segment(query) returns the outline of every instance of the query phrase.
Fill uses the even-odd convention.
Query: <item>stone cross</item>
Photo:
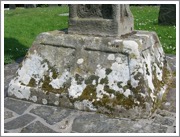
[[[68,35],[65,31],[58,31],[44,32],[39,35],[33,43],[32,47],[28,50],[28,55],[22,63],[15,76],[11,81],[8,90],[8,96],[14,97],[39,103],[79,109],[79,110],[94,111],[108,114],[116,116],[134,119],[147,118],[159,107],[162,102],[167,89],[171,82],[171,72],[168,66],[163,49],[155,32],[141,31],[133,31],[133,18],[128,5],[104,5],[99,4],[95,5],[70,5],[70,14]]]
[[[120,36],[132,32],[134,28],[134,22],[132,14],[129,8],[129,5],[125,4],[118,5],[116,4],[80,4],[76,5],[70,5],[69,25],[68,32],[68,33],[73,34],[97,35],[102,36]]]

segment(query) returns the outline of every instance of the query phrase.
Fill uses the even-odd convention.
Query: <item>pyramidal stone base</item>
[[[138,118],[145,118],[152,114],[162,101],[164,95],[168,87],[168,81],[171,76],[170,70],[166,61],[165,55],[156,33],[143,31],[134,31],[133,33],[119,37],[100,37],[84,35],[68,34],[62,31],[54,31],[50,32],[41,33],[36,39],[19,68],[14,78],[10,83],[8,91],[8,95],[17,98],[43,104],[59,106],[78,109],[78,110],[93,111],[99,112],[121,117]]]

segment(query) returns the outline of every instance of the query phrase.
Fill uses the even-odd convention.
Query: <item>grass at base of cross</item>
[[[15,10],[7,10],[3,12],[5,12],[4,19],[4,65],[12,62],[18,58],[24,56],[27,52],[30,47],[38,34],[49,31],[66,28],[68,27],[68,16],[60,16],[59,14],[63,13],[67,13],[69,9],[65,6],[61,7],[52,7],[36,8],[28,9],[18,8]],[[158,20],[159,6],[132,6],[131,8],[132,14],[133,12],[134,20],[135,30],[142,30],[155,31],[158,35],[162,45],[165,53],[172,54],[176,54],[176,26],[162,26],[158,25]]]

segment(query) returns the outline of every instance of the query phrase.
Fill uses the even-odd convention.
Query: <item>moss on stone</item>
[[[52,91],[53,89],[52,85],[48,84],[51,82],[49,77],[45,76],[44,75],[44,80],[42,85],[42,89],[46,91]]]
[[[75,74],[75,80],[76,80],[78,85],[82,84],[83,80],[84,80],[84,78],[78,74]]]
[[[163,79],[162,81],[158,80],[157,76],[156,75],[156,70],[153,71],[153,76],[154,76],[152,81],[156,91],[160,91],[161,89],[164,85]],[[158,93],[156,92],[155,92],[156,94]]]
[[[79,96],[77,100],[82,101],[82,100],[86,100],[93,101],[91,100],[96,99],[97,94],[96,91],[96,87],[93,85],[87,85],[85,89],[83,91],[81,95],[82,96]]]
[[[108,85],[105,85],[104,87],[104,91],[105,91],[110,94],[115,94],[116,91],[112,89],[110,89]]]
[[[100,82],[100,84],[108,84],[108,80],[107,75],[106,77],[101,79]]]
[[[136,104],[137,106],[139,106],[145,109],[147,107],[145,106],[145,102],[151,102],[150,94],[149,96],[143,97],[140,93],[144,93],[142,92],[143,91],[143,88],[141,87],[142,89],[138,88],[138,90],[136,91],[136,89],[131,90],[133,91],[134,94],[133,94],[133,98],[136,99],[136,101],[138,101],[139,102],[139,104]],[[137,92],[138,91],[138,92]]]
[[[117,82],[117,86],[120,88],[123,88],[121,84],[123,83],[122,80],[121,82]]]
[[[53,67],[49,65],[51,64],[47,63],[48,64],[49,72],[52,72],[52,78],[55,79],[58,77],[58,73],[57,70]]]
[[[98,108],[99,108],[103,107],[107,109],[111,112],[113,112],[118,104],[118,106],[122,106],[127,109],[133,108],[133,107],[138,105],[135,103],[134,102],[134,98],[131,96],[128,97],[128,98],[123,95],[122,93],[117,93],[116,91],[115,96],[116,96],[115,98],[111,98],[107,95],[103,95],[103,97],[99,100],[97,102],[97,100],[93,102],[93,105]]]
[[[129,53],[129,58],[132,59],[136,59],[138,57],[136,55],[131,53],[130,55]]]
[[[106,71],[106,75],[109,75],[112,71],[112,69],[108,68],[104,71]]]
[[[114,108],[112,104],[113,104],[113,99],[112,99],[108,96],[107,95],[103,95],[103,97],[99,100],[97,102],[97,100],[93,102],[93,105],[98,108],[99,108],[103,107],[107,109],[111,112],[115,109]]]
[[[149,75],[150,75],[150,72],[149,72],[147,64],[145,64],[146,70],[146,74]]]
[[[37,86],[36,81],[34,78],[31,78],[27,86],[32,87],[36,87]]]
[[[48,95],[49,92],[58,93],[59,94],[63,92],[66,92],[68,88],[68,85],[66,84],[64,84],[63,88],[55,89],[51,86],[53,85],[48,84],[52,81],[50,81],[50,77],[46,76],[45,76],[43,81],[41,82],[43,82],[42,86],[42,90],[44,90]]]
[[[126,108],[128,109],[133,108],[134,105],[135,107],[136,103],[134,103],[134,99],[131,95],[127,98],[124,98],[122,102],[122,105]]]
[[[52,78],[55,79],[58,77],[58,73],[54,70],[52,70],[50,71],[54,74],[52,74]]]
[[[113,103],[114,107],[116,105],[123,105],[123,99],[124,101],[126,97],[121,93],[116,92],[118,93],[114,94],[116,95],[116,98]]]
[[[58,73],[56,69],[54,68],[56,67],[51,66],[49,61],[46,59],[45,59],[40,63],[44,66],[42,67],[45,67],[45,63],[48,65],[48,69],[49,73],[52,72],[52,78],[55,79],[58,77]]]
[[[132,88],[130,80],[128,80],[127,82],[127,86],[126,84],[123,88],[124,91],[128,89],[131,89]],[[121,85],[120,84],[120,86],[121,86]]]
[[[130,109],[134,107],[134,106],[138,106],[138,104],[134,102],[135,98],[131,95],[130,95],[127,97],[126,98],[123,94],[119,93],[115,95],[118,96],[116,98],[116,102],[117,100],[116,104],[120,105],[127,109]]]
[[[170,88],[171,88],[172,77],[171,70],[170,72],[167,68],[167,63],[168,62],[164,61],[164,67],[162,69],[162,81],[160,81],[157,79],[156,72],[156,67],[153,72],[154,77],[153,79],[153,83],[155,87],[156,92],[155,93],[156,96],[159,92],[160,90],[161,92],[161,87],[162,89],[164,85],[167,85],[168,87],[162,96],[162,98],[161,99],[157,98],[153,103],[153,109],[151,110],[152,114],[156,109],[161,107],[162,103],[166,101],[166,95]]]
[[[93,80],[97,81],[96,82],[96,86],[98,83],[98,81],[99,77],[95,75],[93,75],[89,76],[85,81],[85,84],[88,84],[86,85],[91,84],[92,84]]]

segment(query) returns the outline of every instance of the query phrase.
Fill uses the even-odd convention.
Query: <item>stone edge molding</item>
[[[168,83],[171,78],[171,72],[158,37],[155,32],[141,31],[134,31],[130,34],[119,37],[107,37],[67,34],[62,31],[53,31],[51,32],[45,32],[38,35],[32,46],[29,50],[25,58],[17,71],[15,76],[11,81],[9,85],[8,92],[9,96],[42,104],[52,105],[78,109],[79,110],[94,111],[120,117],[137,118],[145,118],[149,116],[159,107],[168,88]]]

